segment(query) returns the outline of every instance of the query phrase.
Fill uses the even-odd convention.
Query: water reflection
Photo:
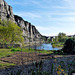
[[[35,45],[30,47],[30,48],[42,50],[59,50],[61,48],[53,48],[51,44],[52,43],[44,43],[40,45]]]
[[[40,44],[42,45],[35,47],[38,49],[42,48],[40,49],[44,50],[59,50],[59,48],[53,48],[51,44],[52,43],[43,43],[45,44]]]

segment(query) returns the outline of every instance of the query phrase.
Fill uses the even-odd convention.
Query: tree
[[[22,36],[22,32],[20,27],[14,23],[10,21],[3,21],[5,20],[1,21],[0,19],[0,39],[1,41],[0,42],[3,43],[7,43],[20,42],[22,43],[24,40]]]
[[[66,41],[64,39],[66,36],[66,34],[64,33],[59,33],[58,36],[58,41],[61,42]]]

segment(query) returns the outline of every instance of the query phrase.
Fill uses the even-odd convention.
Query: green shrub
[[[13,49],[13,47],[9,46],[8,49]]]
[[[10,51],[17,52],[22,50],[18,50],[14,48]]]
[[[63,50],[64,53],[75,53],[75,42],[73,40],[70,39],[66,40],[66,41],[62,50]]]
[[[58,50],[53,52],[56,54],[63,55],[64,54],[62,50]]]

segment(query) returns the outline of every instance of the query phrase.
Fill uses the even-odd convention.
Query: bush
[[[14,48],[10,51],[17,52],[22,50],[18,50]]]
[[[75,42],[73,40],[70,39],[66,40],[66,41],[62,50],[63,50],[64,53],[75,53]]]
[[[63,55],[64,53],[63,54],[62,50],[58,50],[53,52],[56,54]]]
[[[8,49],[13,49],[13,47],[9,46]]]

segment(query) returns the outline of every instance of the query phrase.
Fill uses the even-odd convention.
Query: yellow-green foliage
[[[0,61],[0,69],[4,69],[6,67],[14,66],[16,65],[12,63],[8,63],[6,62]]]
[[[14,23],[10,21],[7,20],[7,21],[2,20],[2,22],[0,18],[0,20],[0,41],[1,43],[5,43],[10,42],[8,43],[19,42],[23,42],[22,32],[20,27]]]
[[[0,57],[12,56],[11,55],[11,54],[15,53],[10,50],[12,49],[0,49]]]

